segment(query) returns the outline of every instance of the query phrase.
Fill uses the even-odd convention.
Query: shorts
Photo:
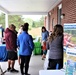
[[[46,50],[46,42],[44,42],[43,41],[42,50]]]
[[[47,50],[43,50],[43,54],[45,54],[46,56]]]
[[[8,60],[17,60],[18,56],[17,58],[17,52],[13,51],[7,51],[8,55]]]

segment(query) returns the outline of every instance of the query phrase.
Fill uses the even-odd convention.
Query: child
[[[21,25],[19,31],[18,30],[18,35],[16,36],[18,36],[22,33],[23,29],[23,25]],[[19,51],[19,47],[18,50],[18,62],[20,66],[20,60]]]

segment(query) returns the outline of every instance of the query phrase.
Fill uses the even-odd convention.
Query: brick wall
[[[44,25],[46,28],[46,23],[47,17],[46,15],[44,21]]]
[[[62,20],[62,24],[67,23],[76,23],[76,0],[62,0],[62,13],[66,14],[65,15],[65,16]]]
[[[50,20],[50,30],[52,30],[53,26],[57,24],[57,7],[56,7],[49,12],[50,13],[51,11]]]
[[[54,19],[54,24],[53,25],[57,24],[57,22],[58,18],[56,17],[58,17],[57,14],[58,13],[57,10],[59,4],[62,3],[62,14],[65,14],[65,17],[61,20],[61,24],[64,25],[64,23],[76,23],[76,0],[62,0],[62,2],[61,2],[55,7],[51,10],[50,10],[49,14],[51,11],[50,22],[50,30],[54,29],[53,28],[52,23],[52,19]]]

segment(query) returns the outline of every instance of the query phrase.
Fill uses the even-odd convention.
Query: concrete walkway
[[[44,60],[42,60],[40,55],[36,55],[35,57],[35,55],[31,57],[30,65],[29,70],[29,74],[34,75],[39,75],[39,70],[42,70],[43,68],[43,66]],[[16,69],[19,70],[19,73],[14,73],[6,72],[5,75],[21,75],[20,71],[20,67],[18,63],[18,61],[16,61],[15,66]],[[7,68],[7,62],[0,62],[1,66],[4,72]]]

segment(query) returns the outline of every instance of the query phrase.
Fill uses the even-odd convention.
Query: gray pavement
[[[39,70],[42,70],[43,68],[44,60],[41,59],[41,55],[34,55],[31,57],[29,69],[29,74],[34,75],[39,75]],[[16,61],[15,65],[15,69],[19,70],[19,73],[13,73],[7,72],[3,75],[21,75],[20,71],[20,67],[18,63],[18,61]],[[7,62],[0,62],[1,67],[4,72],[7,68]]]

